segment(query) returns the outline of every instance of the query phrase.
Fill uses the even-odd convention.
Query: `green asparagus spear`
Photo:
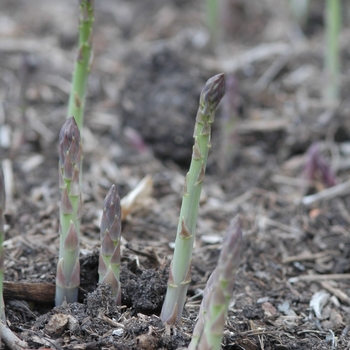
[[[218,74],[207,81],[200,95],[199,108],[197,114],[194,135],[194,142],[191,165],[188,173],[186,177],[183,192],[183,197],[178,226],[173,260],[170,267],[168,286],[161,314],[162,320],[170,324],[180,321],[188,287],[191,277],[191,262],[200,195],[204,179],[207,159],[210,146],[211,132],[211,125],[214,121],[215,111],[225,92],[225,83],[224,74]]]
[[[60,241],[59,260],[57,268],[56,285],[56,306],[61,304],[65,301],[69,303],[77,301],[78,288],[80,284],[79,245],[80,217],[81,205],[82,205],[80,185],[79,181],[81,168],[81,156],[82,152],[80,134],[79,130],[74,118],[70,117],[65,123],[60,131],[59,140],[59,175],[61,194],[60,221]]]
[[[208,281],[203,294],[203,298],[199,313],[199,317],[194,329],[192,340],[187,350],[194,350],[198,349],[205,350],[220,350],[221,342],[223,335],[223,331],[228,311],[228,305],[233,292],[235,276],[241,257],[242,235],[239,216],[232,220],[223,241],[223,246],[219,257],[217,266]]]
[[[79,49],[74,71],[71,91],[69,99],[67,118],[73,115],[75,118],[80,131],[82,130],[83,120],[83,115],[85,103],[85,96],[88,76],[91,69],[90,65],[91,55],[92,34],[92,30],[94,19],[94,0],[80,0],[79,38]]]
[[[206,0],[206,4],[207,22],[210,33],[211,39],[212,44],[217,44],[220,29],[219,14],[219,9],[220,1],[218,0]]]
[[[326,76],[327,80],[326,89],[326,98],[331,102],[336,102],[339,100],[340,78],[340,63],[339,42],[339,38],[341,26],[341,9],[340,0],[327,0],[326,3],[325,13],[326,31],[326,43],[325,64]]]
[[[116,298],[117,304],[120,305],[121,301],[121,292],[119,279],[120,273],[120,259],[121,261],[120,252],[121,218],[121,210],[120,199],[115,185],[112,185],[105,199],[100,231],[101,245],[99,261],[99,283],[106,283],[112,285],[112,293]]]
[[[3,172],[1,166],[0,167],[0,323],[2,320],[5,324],[5,314],[3,296],[3,291],[4,269],[4,250],[3,246],[4,238],[4,222],[5,200],[5,192],[4,177]]]

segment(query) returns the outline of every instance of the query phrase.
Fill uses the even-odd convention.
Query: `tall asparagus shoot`
[[[120,199],[115,185],[112,185],[104,201],[104,207],[101,222],[100,234],[101,238],[101,245],[99,261],[99,267],[98,271],[99,275],[99,283],[104,283],[112,285],[112,295],[116,296],[117,305],[120,305],[121,301],[121,292],[119,279],[120,273],[120,259],[121,261],[120,250],[121,224],[121,208]]]
[[[69,99],[67,118],[73,115],[75,118],[80,131],[82,130],[83,122],[83,115],[85,103],[85,98],[88,75],[91,69],[91,62],[92,30],[94,19],[94,0],[80,0],[79,36],[79,47],[73,75],[71,91]]]
[[[229,303],[233,290],[236,271],[239,265],[241,257],[242,235],[241,227],[238,215],[232,220],[230,225],[223,240],[223,246],[219,257],[217,266],[208,281],[204,291],[198,319],[193,332],[193,336],[190,344],[187,350],[193,350],[197,349],[206,350],[220,350],[224,327],[228,312]]]
[[[341,13],[340,0],[327,0],[326,3],[325,13],[326,33],[326,48],[325,59],[326,81],[328,82],[326,85],[326,96],[327,100],[331,102],[335,102],[339,100],[340,80],[340,62],[339,41],[339,37],[341,26]]]
[[[4,222],[5,200],[5,190],[4,177],[1,165],[0,168],[0,323],[1,321],[5,323],[5,316],[3,296],[3,291],[4,269],[4,250],[3,246],[4,238]]]
[[[220,26],[219,25],[219,0],[206,0],[206,5],[207,21],[210,33],[211,39],[211,41],[215,44],[216,44],[218,39]]]
[[[61,193],[60,222],[60,239],[59,260],[57,268],[56,285],[56,306],[60,305],[65,301],[68,303],[76,302],[80,283],[79,244],[80,218],[81,205],[82,205],[80,184],[79,181],[81,169],[81,157],[82,153],[80,133],[75,118],[69,117],[61,129],[59,137],[59,178]]]
[[[218,74],[208,80],[201,92],[194,133],[194,143],[191,163],[190,168],[185,180],[182,203],[176,237],[174,255],[170,268],[167,292],[161,313],[161,319],[169,324],[173,324],[180,321],[188,287],[191,279],[191,262],[200,195],[204,179],[207,160],[211,137],[211,125],[214,121],[215,111],[225,92],[225,83],[224,74]]]

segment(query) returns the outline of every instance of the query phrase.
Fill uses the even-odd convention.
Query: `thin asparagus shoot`
[[[191,262],[200,195],[204,179],[207,160],[211,137],[211,125],[214,121],[215,111],[225,92],[225,81],[224,74],[218,74],[208,80],[201,92],[194,133],[194,143],[191,163],[190,168],[185,180],[182,203],[176,237],[174,254],[169,273],[168,287],[160,318],[169,324],[173,324],[180,321],[185,301],[187,291],[191,278]]]
[[[82,130],[83,122],[83,114],[84,110],[87,81],[89,73],[91,69],[92,35],[92,31],[94,19],[94,0],[80,0],[79,38],[79,46],[78,53],[73,74],[72,85],[69,100],[67,118],[73,115],[75,118],[80,131]]]
[[[5,315],[3,295],[4,268],[4,254],[5,256],[3,244],[4,240],[4,216],[6,196],[5,195],[5,191],[4,176],[3,171],[1,165],[0,166],[0,322],[6,322]]]
[[[100,231],[101,245],[99,261],[99,267],[98,271],[99,275],[99,283],[104,283],[112,285],[112,295],[114,295],[118,306],[121,302],[121,293],[119,277],[120,277],[120,262],[121,258],[120,254],[121,223],[121,208],[120,199],[115,185],[112,185],[105,199]]]
[[[341,26],[341,13],[340,0],[327,0],[326,3],[325,13],[326,33],[326,48],[325,59],[326,81],[328,82],[326,85],[326,96],[327,100],[331,102],[335,102],[339,100],[340,80],[340,62],[339,41],[339,37]]]
[[[208,281],[204,291],[198,319],[193,332],[193,336],[190,344],[187,350],[193,350],[197,349],[206,350],[220,350],[224,327],[228,312],[228,305],[233,292],[236,271],[240,263],[242,246],[242,234],[240,220],[238,216],[232,220],[223,240],[223,246],[219,257],[217,266]]]
[[[220,26],[219,23],[219,0],[206,0],[206,5],[207,21],[210,33],[212,43],[216,44],[218,39]]]
[[[80,185],[79,181],[81,169],[81,157],[82,153],[80,133],[74,118],[70,117],[65,123],[61,129],[59,137],[59,178],[61,193],[60,220],[60,239],[59,260],[57,268],[56,285],[56,306],[60,305],[65,301],[68,303],[76,302],[80,283],[79,249],[80,215],[82,203]]]

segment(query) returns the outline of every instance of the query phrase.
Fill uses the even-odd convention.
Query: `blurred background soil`
[[[350,349],[350,98],[349,4],[343,0],[343,27],[341,33],[341,98],[339,104],[331,104],[323,97],[326,80],[323,70],[324,52],[324,1],[313,1],[306,24],[301,28],[291,14],[287,0],[223,0],[217,41],[212,43],[206,24],[205,6],[202,1],[162,0],[96,1],[93,47],[94,51],[93,67],[89,80],[83,136],[84,164],[83,184],[84,200],[81,245],[82,284],[79,303],[53,309],[53,295],[59,242],[58,229],[59,205],[57,140],[59,131],[65,120],[71,76],[77,51],[77,28],[78,2],[65,0],[3,0],[0,4],[0,158],[7,178],[5,302],[9,327],[32,348],[77,349],[173,349],[188,345],[205,283],[217,262],[221,240],[230,221],[237,214],[241,215],[244,234],[244,247],[222,345],[223,349]],[[220,72],[226,73],[227,91],[216,117],[207,172],[202,194],[194,253],[192,279],[182,325],[172,328],[164,326],[158,317],[166,289],[167,276],[181,202],[181,191],[191,155],[193,128],[201,89],[208,78]],[[123,224],[122,308],[115,308],[107,287],[97,287],[99,224],[103,199],[112,183],[116,184],[123,198],[147,175],[153,180],[152,194],[138,203]],[[313,153],[307,149],[317,142],[317,156],[333,175],[333,187],[318,173],[311,181],[306,170]],[[20,283],[41,283],[43,294],[15,293],[13,288]],[[222,143],[228,118],[235,125],[226,145]]]

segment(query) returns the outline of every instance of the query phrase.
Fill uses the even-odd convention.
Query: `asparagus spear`
[[[194,143],[191,163],[189,171],[186,177],[183,192],[183,197],[176,237],[174,256],[170,268],[167,292],[161,313],[161,319],[169,324],[173,324],[180,321],[188,287],[191,277],[190,271],[193,247],[200,195],[204,178],[207,159],[210,146],[211,132],[211,125],[214,121],[215,111],[225,92],[225,83],[224,74],[218,74],[208,80],[201,92],[194,133]]]
[[[340,81],[340,60],[339,37],[340,32],[341,28],[341,4],[340,0],[327,0],[326,3],[325,13],[326,31],[326,42],[325,65],[326,75],[327,81],[325,94],[329,102],[337,102],[339,99]]]
[[[3,291],[4,269],[4,250],[3,246],[4,238],[4,222],[5,200],[5,188],[3,171],[1,165],[0,167],[0,323],[2,320],[5,324],[5,316],[3,296]]]
[[[199,317],[194,329],[192,340],[187,350],[193,350],[197,349],[206,350],[218,350],[220,349],[224,326],[228,311],[228,305],[233,292],[235,275],[241,258],[242,235],[239,217],[237,216],[231,222],[223,241],[223,246],[219,257],[217,266],[208,281],[203,294],[203,298],[199,313]]]
[[[79,49],[74,71],[71,91],[69,100],[67,121],[61,129],[59,143],[59,170],[61,194],[60,227],[60,245],[59,260],[57,268],[56,287],[56,305],[60,305],[65,301],[69,303],[77,301],[78,289],[80,282],[79,247],[80,214],[81,202],[81,179],[82,157],[80,134],[80,130],[82,130],[86,88],[88,75],[90,70],[91,51],[93,16],[93,0],[80,0],[79,39]]]
[[[74,71],[71,91],[69,99],[67,118],[73,115],[75,118],[80,131],[82,130],[83,120],[83,114],[85,103],[85,95],[88,75],[91,69],[90,65],[92,37],[92,28],[94,20],[94,0],[80,0],[79,38],[79,49]]]
[[[209,29],[211,37],[211,41],[213,44],[217,44],[219,31],[220,31],[219,16],[219,6],[220,2],[217,0],[206,0],[206,4],[207,22]]]
[[[56,285],[56,306],[61,304],[65,301],[69,303],[77,301],[78,288],[80,284],[79,245],[80,215],[82,200],[79,180],[81,168],[81,156],[82,152],[80,134],[79,130],[74,118],[70,117],[65,123],[60,131],[59,140],[59,175],[61,194],[60,221],[60,241],[59,260],[57,268]]]
[[[118,306],[121,302],[121,292],[119,279],[120,273],[120,244],[121,222],[121,210],[120,199],[115,185],[112,185],[105,199],[100,231],[101,242],[101,246],[99,260],[99,283],[106,283],[112,285],[112,293],[116,298]]]

